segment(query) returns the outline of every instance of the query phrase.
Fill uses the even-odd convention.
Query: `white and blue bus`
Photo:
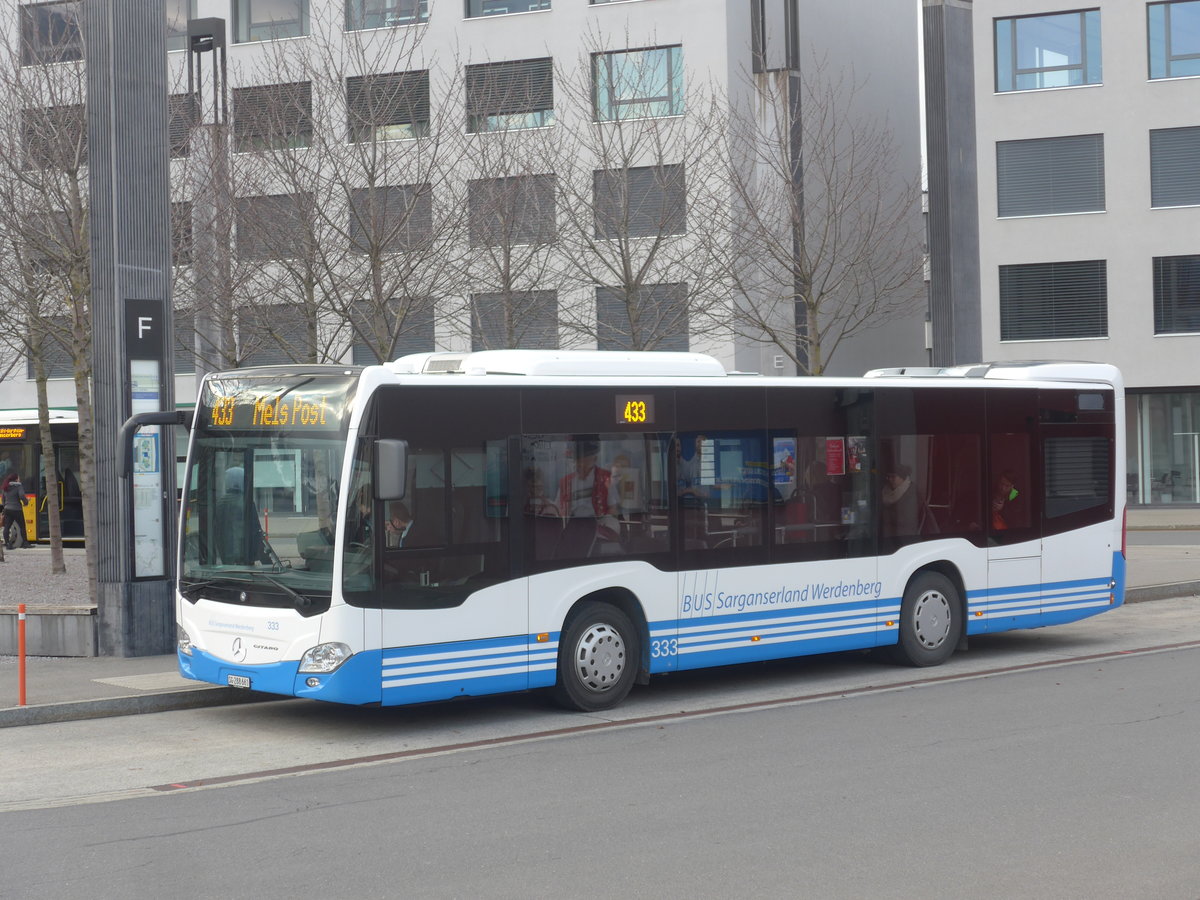
[[[183,494],[177,605],[179,665],[184,676],[216,684],[351,704],[401,704],[545,688],[563,705],[585,711],[611,707],[651,676],[684,670],[851,649],[880,648],[914,666],[941,664],[972,635],[1070,622],[1117,607],[1124,596],[1124,389],[1115,367],[1080,363],[998,364],[940,370],[879,370],[861,378],[771,378],[729,373],[712,357],[682,353],[493,351],[415,355],[373,367],[270,367],[211,374],[203,380],[191,437]]]

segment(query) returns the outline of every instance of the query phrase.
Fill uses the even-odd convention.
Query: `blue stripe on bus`
[[[886,623],[899,615],[900,598],[884,598],[877,601],[859,601],[815,607],[793,607],[650,622],[651,646],[668,644],[671,651],[661,658],[651,652],[651,672],[704,667],[875,646],[878,642],[877,635],[888,628]]]
[[[250,678],[253,690],[347,703],[401,704],[548,687],[556,682],[559,632],[549,632],[543,641],[535,634],[393,648],[356,653],[335,672],[322,675],[299,674],[297,660],[252,666],[231,664],[195,648],[192,655],[178,654],[180,670],[186,677],[223,685],[230,674]],[[649,654],[651,673],[866,648],[895,642],[901,598],[891,597],[811,607],[794,607],[667,619],[648,623],[651,644],[664,652]],[[1113,576],[982,589],[968,592],[968,633],[1036,627],[1074,621],[1124,602],[1125,558],[1114,552]]]
[[[974,590],[968,591],[968,598],[990,597],[994,595],[1039,592],[1043,592],[1047,590],[1057,590],[1075,587],[1108,587],[1111,577],[1101,577],[1066,581],[1009,586]]]
[[[522,690],[553,685],[556,675],[559,632],[547,633],[547,640],[539,640],[536,634],[387,649],[382,655],[380,671],[384,704],[389,705]]]

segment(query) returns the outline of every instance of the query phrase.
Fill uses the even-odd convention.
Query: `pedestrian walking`
[[[28,545],[23,508],[26,499],[19,474],[14,470],[6,479],[3,489],[3,510],[0,528],[7,549],[23,548]]]

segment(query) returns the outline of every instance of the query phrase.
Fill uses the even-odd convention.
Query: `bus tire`
[[[904,593],[899,620],[899,640],[894,650],[894,657],[898,662],[919,667],[935,666],[945,662],[953,653],[960,642],[963,626],[962,605],[958,590],[950,579],[938,572],[928,571],[919,574],[910,581]]]
[[[557,679],[552,695],[556,703],[565,708],[587,712],[609,709],[621,702],[629,693],[637,676],[640,654],[638,633],[630,619],[616,606],[596,601],[588,601],[581,604],[573,611],[560,637]]]

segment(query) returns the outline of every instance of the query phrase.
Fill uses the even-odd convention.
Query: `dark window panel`
[[[349,234],[351,249],[359,253],[384,252],[411,252],[427,248],[432,244],[433,221],[433,192],[430,184],[379,187],[368,189],[355,189],[350,192],[350,211]]]
[[[310,82],[293,83],[237,88],[232,90],[234,148],[236,152],[244,152],[303,148],[310,145],[312,137],[312,91]]]
[[[1057,340],[1107,336],[1107,307],[1106,260],[1082,261],[1000,266],[1000,296],[1001,340]]]
[[[604,239],[682,234],[686,229],[686,199],[684,166],[679,164],[642,167],[617,170],[599,170],[594,173],[595,236]]]
[[[470,242],[473,247],[553,243],[557,234],[555,209],[556,177],[552,174],[474,180],[470,182],[468,204],[469,210]]]
[[[686,284],[660,284],[642,286],[631,300],[627,298],[625,292],[618,288],[600,287],[596,288],[598,348],[602,350],[625,350],[644,349],[670,351],[685,351],[689,349],[688,293]]]
[[[236,247],[239,258],[246,260],[266,260],[294,258],[304,256],[309,239],[310,197],[299,195],[269,195],[255,197],[239,198],[237,202],[237,228]]]
[[[469,132],[482,132],[549,125],[554,121],[553,66],[551,58],[528,59],[466,66],[466,100]]]
[[[428,0],[346,0],[346,10],[345,27],[347,31],[418,24],[428,20]]]
[[[1164,207],[1200,205],[1200,145],[1200,127],[1150,130],[1151,202],[1152,207]]]
[[[557,292],[550,290],[503,293],[478,293],[471,296],[472,318],[472,350],[485,350],[514,348],[525,349],[557,349],[559,345],[557,305]]]
[[[998,213],[1001,217],[1043,215],[1105,210],[1104,155],[1103,135],[1095,134],[1016,141],[997,142]]]
[[[360,142],[416,138],[428,135],[430,121],[429,74],[427,70],[351,77],[346,82],[349,133],[351,141]]]

